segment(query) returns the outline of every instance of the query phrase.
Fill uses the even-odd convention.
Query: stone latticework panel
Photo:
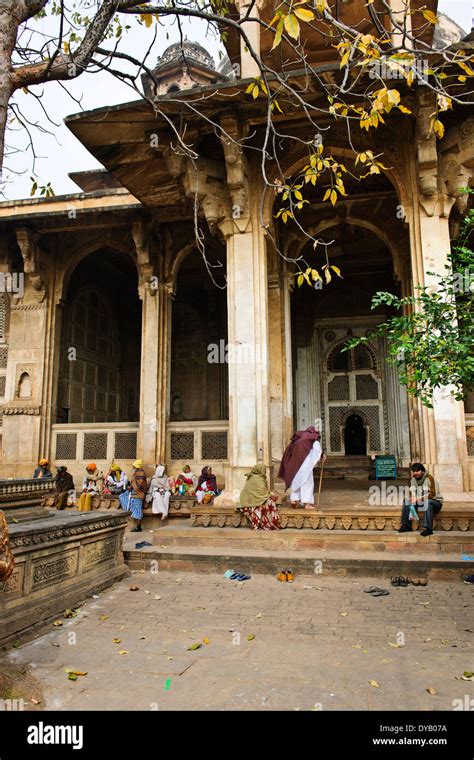
[[[56,445],[55,460],[75,460],[77,452],[77,433],[58,433],[56,439]]]
[[[185,433],[171,432],[171,460],[185,460],[187,459],[192,460],[194,459],[194,433]]]
[[[115,432],[114,453],[114,457],[117,459],[136,459],[137,453],[137,432]]]
[[[356,375],[356,396],[357,400],[378,399],[378,383],[370,374],[362,374],[360,375]]]
[[[228,436],[227,431],[202,432],[201,454],[201,458],[203,461],[210,460],[218,460],[227,459],[228,453]]]
[[[83,458],[87,460],[106,459],[107,457],[107,433],[85,433],[84,435]]]
[[[350,396],[349,385],[349,378],[346,374],[345,376],[335,376],[328,384],[328,400],[331,401],[345,400],[349,400]]]

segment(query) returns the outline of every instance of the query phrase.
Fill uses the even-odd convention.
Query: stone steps
[[[282,568],[291,567],[296,574],[309,576],[317,584],[324,574],[347,576],[374,576],[386,580],[394,575],[459,580],[464,576],[474,572],[474,561],[462,561],[461,553],[474,554],[474,536],[460,532],[435,534],[427,539],[421,537],[368,531],[361,536],[350,535],[347,531],[318,531],[304,530],[292,532],[259,532],[234,529],[199,529],[180,526],[174,526],[136,534],[127,533],[124,544],[124,557],[130,568],[147,571],[153,570],[152,562],[158,562],[154,570],[170,570],[178,572],[224,572],[230,568],[248,573],[278,573]],[[140,540],[148,540],[152,546],[137,550],[134,545]]]

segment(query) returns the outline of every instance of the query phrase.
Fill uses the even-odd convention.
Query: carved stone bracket
[[[440,167],[440,188],[454,208],[452,235],[456,236],[461,222],[467,210],[470,195],[464,190],[469,187],[474,173],[474,117],[470,117],[460,124],[450,129],[441,144],[442,157]]]
[[[231,201],[228,189],[225,168],[220,162],[209,159],[200,158],[192,160],[169,149],[164,154],[168,169],[175,179],[181,179],[186,197],[199,204],[202,209],[210,230],[214,234],[218,231],[220,222],[224,219],[231,216]]]
[[[418,92],[418,102],[416,110],[417,126],[416,142],[419,176],[420,200],[427,214],[432,215],[435,210],[433,202],[438,202],[438,158],[436,136],[431,127],[432,116],[436,111],[435,95],[430,91]]]
[[[29,277],[32,287],[34,296],[37,301],[41,303],[44,299],[46,295],[46,289],[45,284],[40,274],[40,250],[38,244],[38,234],[28,229],[17,229],[16,234],[17,241],[24,263],[24,271]]]
[[[151,255],[151,238],[153,233],[151,224],[144,221],[138,221],[133,223],[132,228],[132,236],[134,241],[137,257],[137,263],[139,275],[139,287],[140,297],[143,298],[144,291],[145,287],[151,295],[156,295],[158,288],[158,274]]]
[[[220,122],[226,136],[223,137],[222,141],[225,157],[228,188],[230,192],[232,203],[232,214],[234,218],[248,215],[248,182],[245,163],[245,158],[240,140],[241,140],[241,129],[238,118],[233,116],[222,117]]]

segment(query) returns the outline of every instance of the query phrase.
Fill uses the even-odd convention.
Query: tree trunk
[[[22,4],[13,3],[9,0],[0,0],[0,184],[3,178],[3,168],[5,144],[5,133],[7,121],[8,109],[8,105],[12,92],[12,67],[11,63],[12,55],[15,46],[17,31],[20,19],[18,14],[19,6]]]

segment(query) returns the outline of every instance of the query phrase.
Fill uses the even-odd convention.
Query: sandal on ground
[[[377,586],[370,586],[369,588],[365,589],[364,590],[365,593],[375,594],[376,592],[380,592],[385,590]]]
[[[397,587],[401,585],[400,582],[401,578],[397,576],[391,578],[391,585],[395,587]]]
[[[286,582],[288,580],[287,575],[288,574],[284,571],[282,571],[277,575],[277,579],[282,582]]]
[[[406,587],[408,586],[408,578],[404,576],[401,576],[399,579],[399,586]]]
[[[419,579],[419,585],[425,587],[426,587],[428,583],[427,579]]]
[[[286,576],[286,580],[289,582],[293,582],[294,581],[294,577],[293,573],[291,569],[287,569],[285,572]]]
[[[390,592],[388,590],[382,589],[378,589],[370,594],[373,597],[377,597],[382,596],[389,595]]]
[[[414,586],[420,586],[420,579],[416,578],[412,579],[410,579],[411,584]]]

